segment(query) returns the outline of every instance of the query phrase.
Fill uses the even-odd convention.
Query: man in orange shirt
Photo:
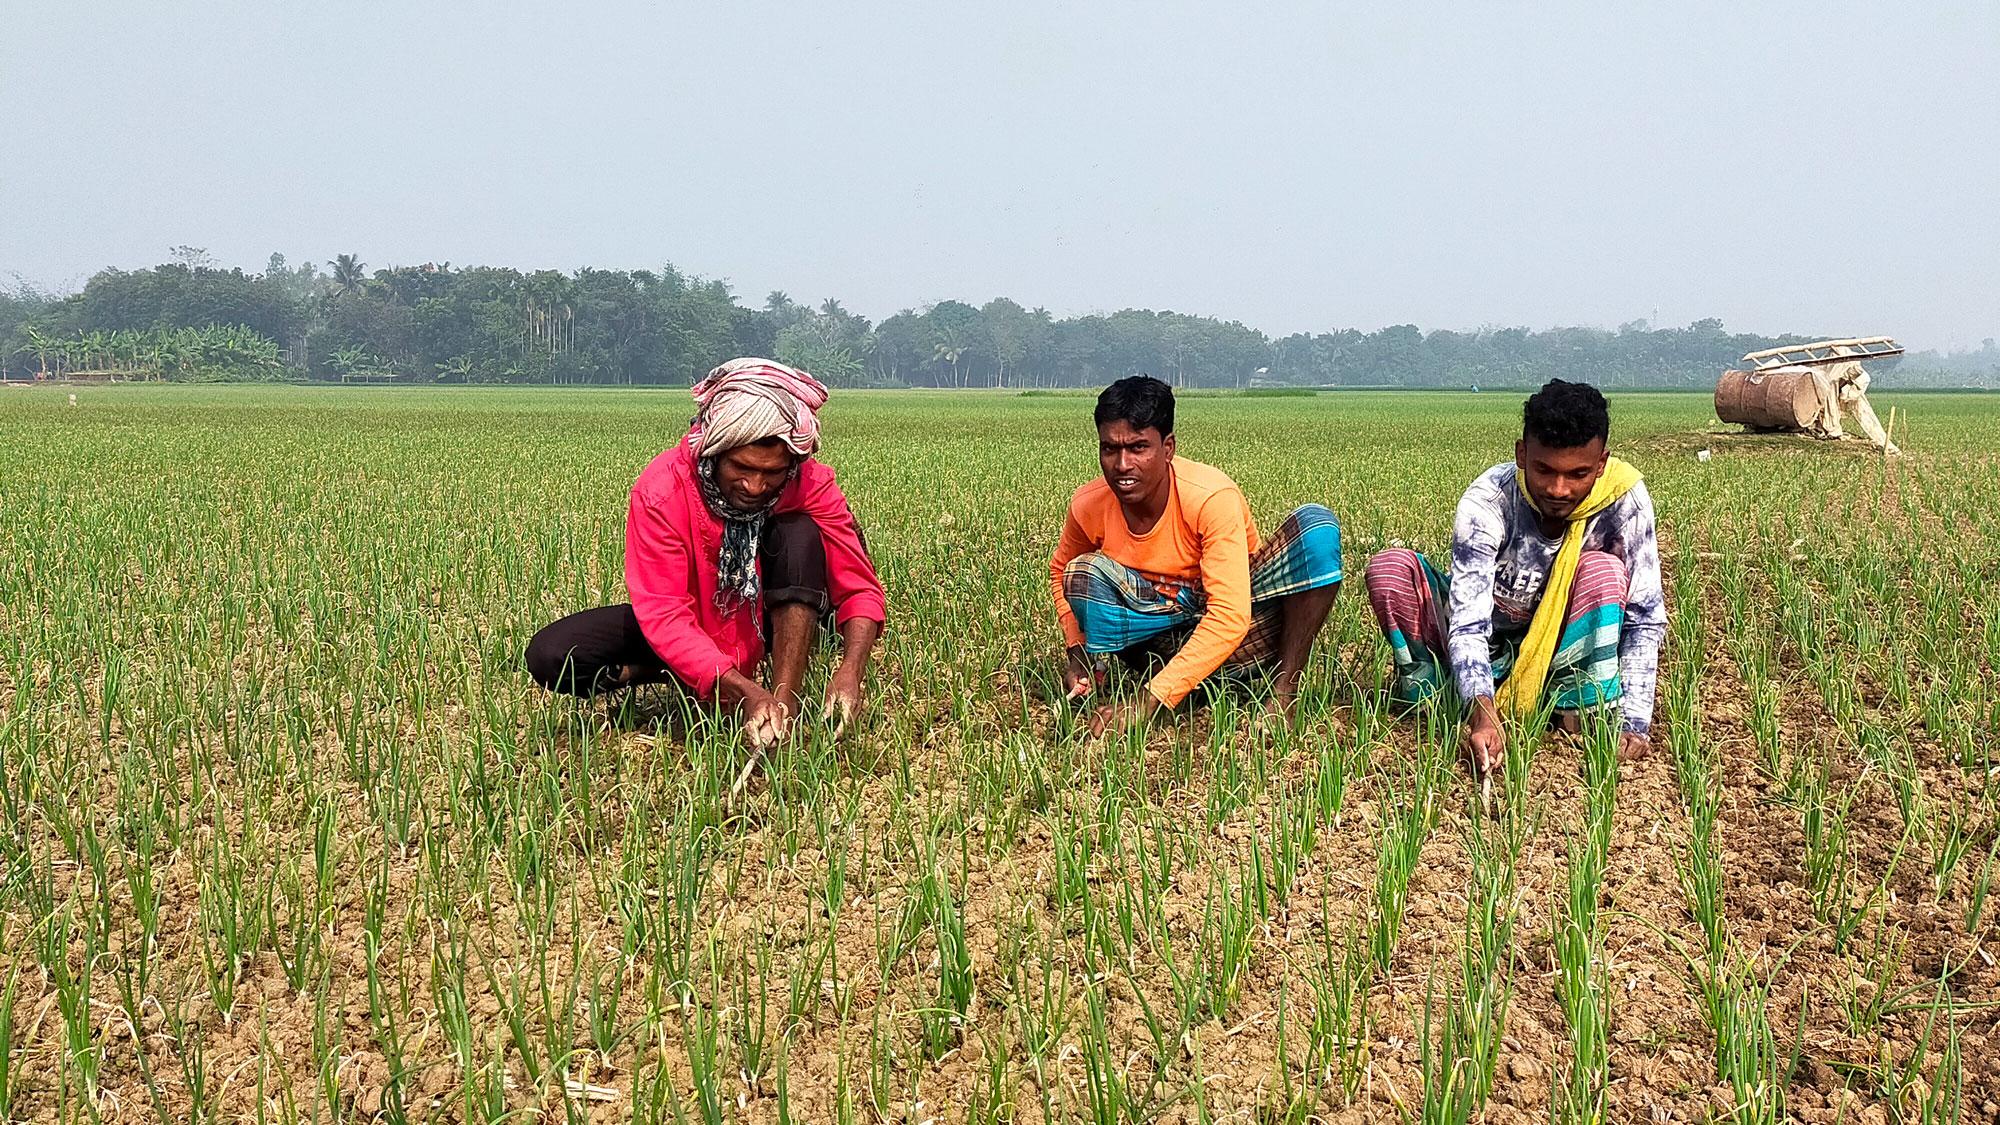
[[[1134,702],[1099,707],[1090,722],[1093,733],[1145,724],[1160,708],[1172,708],[1217,670],[1266,669],[1274,674],[1266,718],[1289,723],[1310,647],[1332,608],[1342,577],[1339,523],[1321,504],[1304,505],[1285,518],[1269,542],[1262,542],[1247,504],[1232,479],[1214,467],[1175,457],[1173,390],[1163,382],[1143,375],[1118,380],[1100,394],[1094,411],[1103,476],[1077,489],[1049,572],[1067,650],[1064,684],[1069,699],[1086,698],[1099,681],[1098,662],[1110,652],[1141,668],[1159,658],[1165,661]]]

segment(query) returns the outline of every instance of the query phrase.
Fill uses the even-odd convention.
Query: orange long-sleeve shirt
[[[1243,641],[1251,622],[1250,557],[1261,545],[1253,517],[1236,484],[1218,468],[1176,457],[1172,462],[1173,482],[1166,509],[1154,527],[1144,535],[1132,534],[1115,495],[1101,476],[1075,491],[1049,572],[1060,625],[1069,646],[1085,641],[1062,589],[1064,569],[1077,556],[1095,550],[1147,576],[1166,597],[1190,586],[1206,596],[1206,609],[1188,641],[1146,687],[1163,706],[1174,707],[1203,680],[1219,668]]]

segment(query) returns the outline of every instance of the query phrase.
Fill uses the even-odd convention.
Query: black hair
[[[1588,384],[1552,379],[1526,400],[1523,410],[1523,436],[1551,449],[1569,449],[1586,446],[1594,439],[1608,442],[1610,421],[1607,401],[1598,389]]]
[[[1117,380],[1100,393],[1094,411],[1094,424],[1100,427],[1114,421],[1123,421],[1136,430],[1156,428],[1163,438],[1174,434],[1174,393],[1168,384],[1150,376],[1141,374]]]

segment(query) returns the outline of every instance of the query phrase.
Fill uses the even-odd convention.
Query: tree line
[[[1365,331],[1350,328],[1272,338],[1239,322],[1178,312],[1134,309],[1061,318],[1002,296],[976,305],[948,299],[872,322],[831,298],[812,305],[775,290],[753,308],[724,283],[674,269],[538,271],[428,264],[370,270],[353,255],[294,266],[275,253],[260,274],[218,266],[199,248],[176,247],[169,262],[142,271],[102,270],[70,296],[44,294],[24,284],[0,291],[0,374],[8,378],[113,376],[143,379],[686,385],[725,356],[763,353],[804,368],[835,386],[1087,388],[1133,372],[1149,372],[1182,387],[1347,386],[1416,387],[1523,386],[1558,376],[1618,387],[1705,387],[1746,352],[1812,338],[1731,333],[1715,318],[1669,328],[1636,321],[1611,330],[1596,328],[1429,330],[1406,324]],[[2000,353],[1989,340],[1981,352],[1906,358],[1896,382],[1907,385],[2000,385]]]

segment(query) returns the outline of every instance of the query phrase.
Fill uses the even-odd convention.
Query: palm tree
[[[940,332],[934,347],[934,361],[950,363],[952,373],[952,386],[962,385],[959,364],[966,348],[955,329],[948,329]]]
[[[521,353],[526,356],[531,348],[538,354],[545,350],[550,359],[572,350],[574,339],[574,284],[557,271],[541,270],[524,279],[521,287],[524,330]]]
[[[367,280],[364,264],[353,254],[341,254],[329,264],[334,268],[332,277],[333,291],[336,296],[359,295],[365,287]]]

